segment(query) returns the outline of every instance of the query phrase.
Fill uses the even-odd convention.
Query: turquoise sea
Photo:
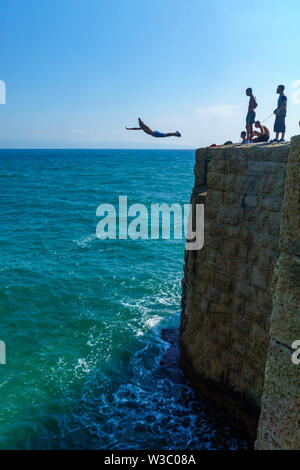
[[[0,274],[0,339],[7,344],[7,365],[0,365],[0,449],[239,449],[247,446],[227,423],[226,417],[204,398],[197,399],[181,372],[162,366],[162,358],[169,346],[161,335],[162,329],[178,327],[180,319],[180,302],[184,247],[184,240],[99,240],[96,236],[96,208],[102,203],[118,204],[119,195],[128,195],[128,203],[189,203],[193,182],[194,150],[0,150]]]

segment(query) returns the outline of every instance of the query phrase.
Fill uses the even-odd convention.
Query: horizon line
[[[196,150],[196,147],[184,148],[156,148],[158,147],[150,148],[143,148],[121,147],[94,147],[96,148],[88,147],[0,147],[0,150],[166,150],[164,151],[173,150],[180,150],[178,151],[186,150],[184,151],[192,150]]]

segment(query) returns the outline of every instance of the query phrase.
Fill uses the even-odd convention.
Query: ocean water
[[[6,365],[0,365],[0,449],[240,449],[248,446],[228,424],[225,416],[204,398],[198,400],[181,372],[162,367],[161,361],[169,345],[162,337],[162,329],[178,327],[180,319],[180,301],[184,246],[184,240],[99,240],[96,236],[96,208],[102,203],[118,204],[118,195],[128,195],[128,203],[188,203],[193,184],[194,151],[77,150],[0,150],[0,339],[6,342]]]

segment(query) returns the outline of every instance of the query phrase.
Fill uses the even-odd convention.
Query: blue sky
[[[257,117],[262,120],[275,109],[277,97],[275,92],[278,84],[285,84],[288,98],[287,137],[299,133],[300,107],[300,34],[300,0],[254,0],[243,4],[240,0],[125,0],[7,0],[1,4],[0,55],[0,79],[6,83],[6,105],[0,105],[0,147],[162,147],[166,145],[198,147],[228,140],[238,141],[240,132],[244,127],[247,108],[246,87],[251,86],[258,101]],[[182,139],[158,140],[139,132],[125,132],[124,125],[135,126],[140,115],[153,129],[182,132]],[[273,130],[272,117],[266,124]]]

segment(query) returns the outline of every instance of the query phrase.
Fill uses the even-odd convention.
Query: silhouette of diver
[[[125,127],[126,130],[142,130],[146,133],[154,137],[160,138],[165,137],[170,137],[172,136],[177,137],[181,137],[181,135],[178,131],[174,133],[162,133],[158,131],[154,131],[148,126],[139,118],[138,119],[138,120],[140,127],[134,128],[129,128]]]

